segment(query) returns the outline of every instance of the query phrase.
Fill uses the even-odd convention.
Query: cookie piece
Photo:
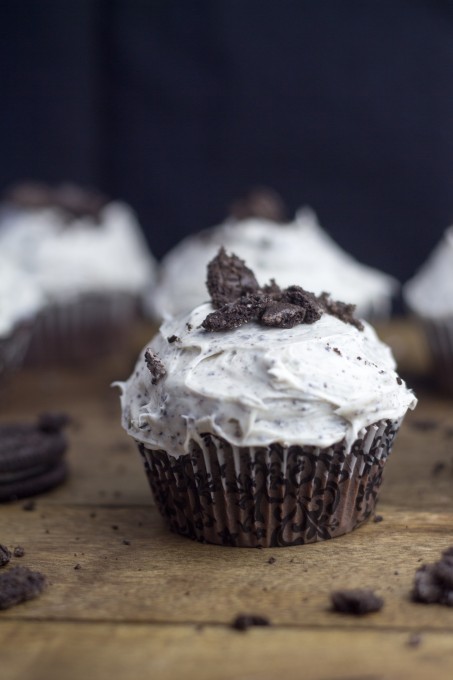
[[[34,495],[52,488],[63,481],[67,474],[67,466],[63,458],[67,447],[67,441],[61,430],[68,422],[68,418],[62,414],[43,414],[36,424],[6,424],[0,425],[0,502],[10,501]]]
[[[384,600],[369,589],[353,589],[349,590],[342,590],[336,591],[331,594],[332,607],[334,611],[347,614],[360,615],[379,611],[383,606]]]
[[[26,567],[16,566],[9,570],[0,574],[0,610],[7,609],[18,604],[37,597],[44,590],[46,583],[46,579],[41,573],[32,571]]]
[[[412,596],[412,601],[428,604],[438,603],[448,606],[453,606],[453,547],[450,547],[442,553],[441,559],[437,562],[423,565],[416,571]]]

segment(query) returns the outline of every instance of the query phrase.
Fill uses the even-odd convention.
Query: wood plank
[[[409,632],[379,632],[352,628],[348,631],[292,629],[256,628],[243,633],[220,627],[166,626],[107,624],[69,624],[0,622],[0,647],[2,651],[2,680],[79,680],[84,677],[93,680],[109,680],[113,678],[151,678],[155,680],[173,680],[180,678],[203,680],[275,680],[278,676],[290,680],[390,680],[425,680],[430,677],[440,680],[450,680],[453,666],[453,637],[451,633],[438,632],[434,634],[422,632],[419,647],[409,646]]]
[[[19,507],[10,508],[7,514],[8,523],[1,522],[1,542],[12,548],[19,543],[27,550],[20,563],[40,570],[49,577],[50,587],[40,598],[0,614],[0,620],[22,619],[226,623],[243,611],[268,616],[275,624],[346,628],[359,626],[381,628],[391,627],[443,629],[453,631],[453,609],[439,606],[426,606],[409,602],[414,572],[423,562],[437,560],[441,551],[450,545],[453,513],[415,513],[384,506],[385,520],[380,523],[369,523],[349,535],[324,543],[274,550],[234,549],[200,544],[168,532],[155,508],[95,508],[39,505],[34,512],[26,512]],[[385,607],[379,614],[361,619],[336,615],[329,610],[332,588],[371,587],[385,598]],[[277,561],[269,564],[271,555]]]

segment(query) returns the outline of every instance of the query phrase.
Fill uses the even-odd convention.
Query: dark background
[[[93,186],[131,203],[137,210],[154,253],[160,257],[184,235],[222,221],[230,202],[253,184],[267,184],[281,192],[291,214],[299,205],[310,203],[337,242],[361,260],[388,271],[404,281],[424,259],[453,217],[453,3],[439,0],[19,0],[0,0],[0,189],[17,179],[70,180]]]

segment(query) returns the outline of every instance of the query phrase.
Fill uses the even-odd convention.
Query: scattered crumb
[[[268,564],[274,564],[276,562],[276,558],[272,556],[268,558]]]
[[[119,526],[115,524],[116,525],[111,525],[111,528],[116,531],[119,529]]]
[[[36,509],[36,502],[33,500],[29,500],[31,501],[28,501],[22,505],[22,509],[25,511],[35,511]]]
[[[237,616],[231,624],[231,627],[237,630],[241,631],[245,631],[254,626],[270,626],[271,624],[269,618],[258,615],[248,614],[243,614]]]
[[[125,539],[123,539],[122,543],[125,545],[131,545],[131,542],[129,540]]]
[[[0,545],[0,567],[6,566],[9,562],[11,557],[11,553],[7,547],[1,544]]]
[[[80,570],[82,568],[80,564],[81,563],[77,563],[74,567],[74,570]]]
[[[173,335],[168,337],[167,338],[168,343],[172,344],[175,342],[179,342],[180,340],[179,336]]]
[[[331,594],[332,607],[334,611],[349,614],[358,615],[362,615],[373,612],[379,611],[384,606],[384,600],[369,589],[353,589],[349,590],[342,590],[336,591]]]
[[[32,571],[25,567],[17,566],[3,573],[0,574],[0,610],[7,609],[20,603],[34,598],[41,594],[46,585],[46,579],[41,573]]]
[[[407,646],[415,648],[420,646],[422,642],[422,638],[421,634],[417,633],[412,633],[409,637],[407,641]]]
[[[21,546],[16,546],[13,551],[14,557],[19,558],[23,557],[25,553],[25,551],[23,547]]]
[[[374,524],[375,523],[379,523],[383,521],[384,517],[382,515],[376,514],[373,519]]]
[[[413,601],[428,604],[438,603],[448,606],[453,606],[453,547],[450,547],[442,553],[441,559],[434,563],[424,564],[415,572],[414,585],[411,595]]]
[[[96,518],[97,515],[96,512],[91,512],[89,516],[93,519]]]

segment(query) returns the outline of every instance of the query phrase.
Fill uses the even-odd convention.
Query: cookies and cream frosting
[[[155,315],[164,318],[188,311],[207,300],[205,285],[205,267],[222,245],[246,261],[255,273],[261,285],[274,278],[283,286],[297,284],[318,294],[326,290],[345,302],[356,304],[359,316],[386,316],[390,312],[391,298],[398,286],[396,280],[380,271],[361,264],[340,248],[320,226],[314,213],[307,208],[298,212],[294,221],[286,224],[281,224],[265,219],[230,219],[218,226],[199,234],[187,237],[165,256],[162,262],[159,281],[151,302]]]
[[[412,279],[406,283],[403,289],[404,297],[410,308],[421,316],[435,318],[453,316],[453,226],[446,230],[444,236],[424,264]]]
[[[378,339],[372,327],[352,319],[349,306],[321,296],[317,297],[298,287],[259,286],[253,274],[240,259],[221,250],[209,267],[208,281],[212,302],[200,306],[190,313],[164,322],[158,334],[143,352],[128,382],[120,383],[123,424],[128,433],[151,449],[165,449],[170,455],[179,456],[189,452],[191,440],[197,440],[207,433],[219,436],[235,446],[304,445],[325,448],[343,440],[349,448],[363,428],[383,419],[399,420],[417,400],[395,371],[395,363],[390,349]]]
[[[127,205],[120,202],[110,202],[100,209],[98,219],[89,214],[73,215],[69,221],[67,214],[58,207],[46,207],[28,209],[12,207],[4,210],[0,224],[0,253],[18,263],[42,290],[49,301],[64,301],[86,292],[122,291],[133,294],[141,293],[154,278],[155,264],[133,212]]]

